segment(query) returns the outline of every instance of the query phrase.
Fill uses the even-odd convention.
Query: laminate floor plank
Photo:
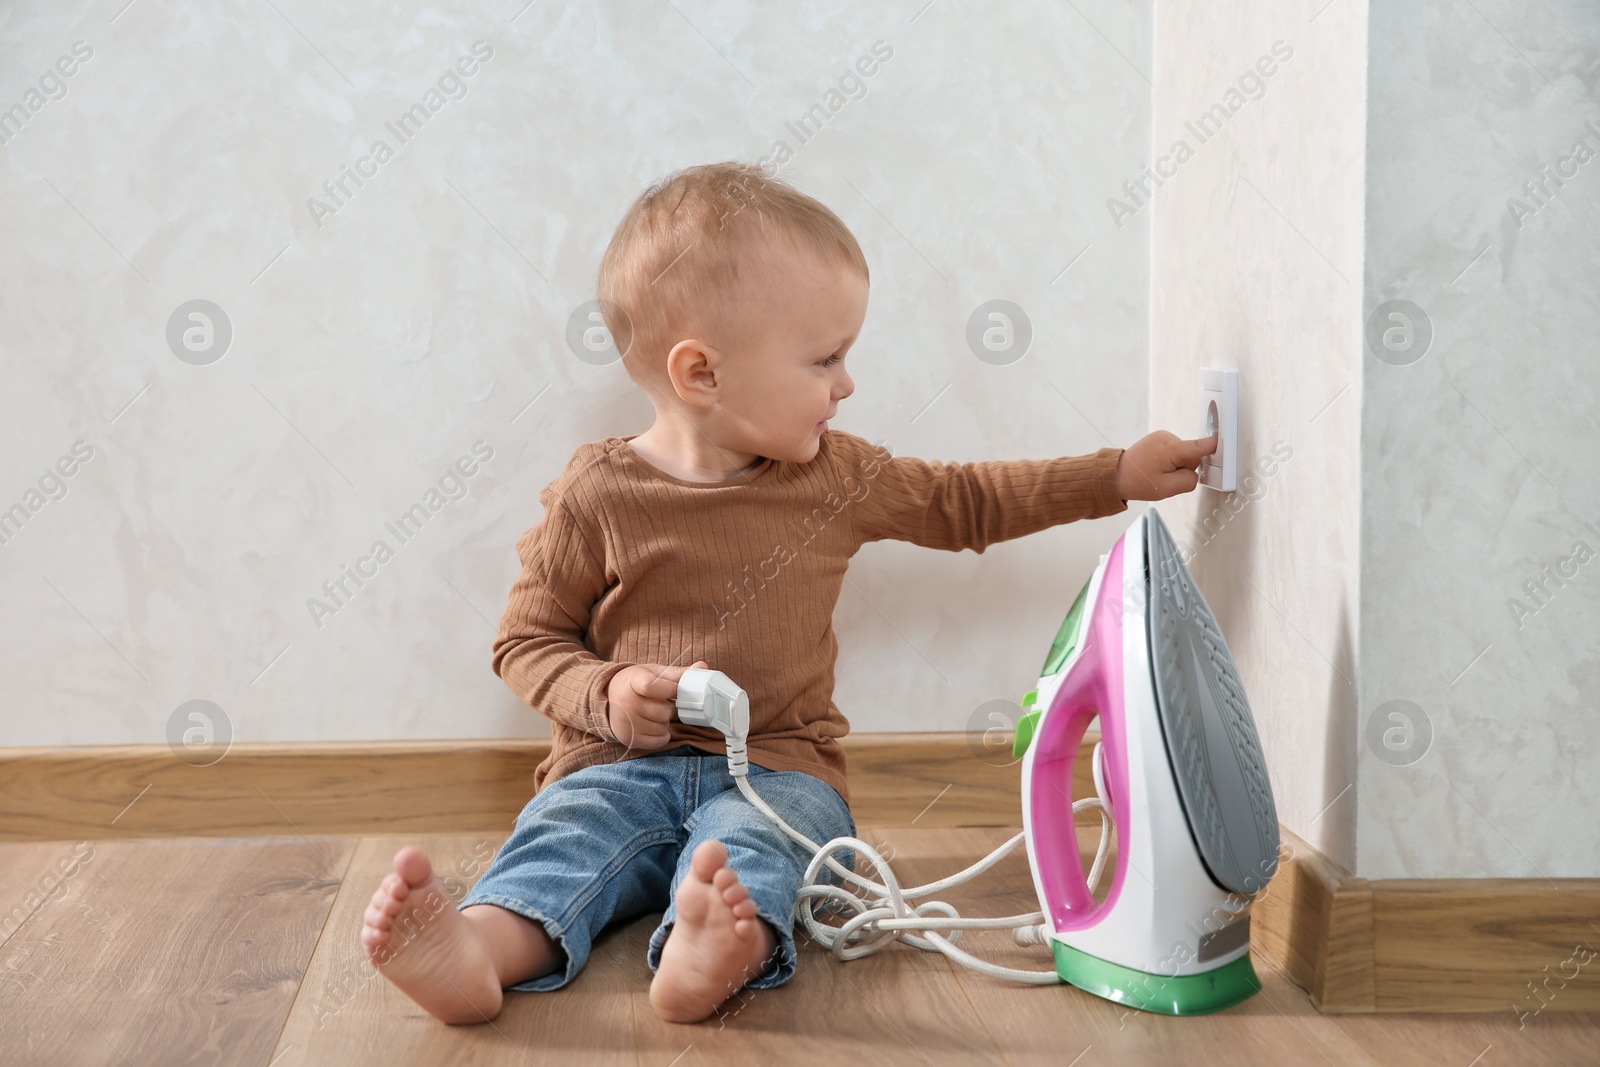
[[[401,844],[424,847],[457,901],[485,869],[503,834],[348,838],[200,839],[0,845],[0,954],[0,1065],[225,1063],[267,1067],[428,1064],[517,1065],[548,1063],[641,1067],[858,1061],[886,1064],[1118,1065],[1227,1063],[1230,1067],[1443,1064],[1455,1067],[1600,1063],[1600,1013],[1462,1014],[1321,1015],[1285,976],[1256,956],[1261,993],[1224,1013],[1179,1019],[1133,1011],[1065,985],[1027,986],[985,976],[902,942],[864,959],[842,962],[801,934],[797,974],[777,990],[743,991],[702,1024],[665,1024],[651,1010],[645,948],[660,911],[612,925],[599,935],[586,969],[562,991],[510,995],[493,1025],[447,1027],[425,1014],[372,970],[359,944],[361,912]],[[968,866],[1016,833],[1004,828],[935,829],[863,827],[859,835],[886,851],[903,886],[932,881]],[[967,916],[1016,914],[1038,907],[1024,850],[1019,849],[975,880],[938,895]],[[1021,969],[1051,969],[1044,946],[1019,946],[1003,931],[968,931],[957,944],[980,957]],[[1094,831],[1082,828],[1079,849],[1091,856]]]
[[[72,881],[94,862],[95,846],[92,842],[40,842],[36,843],[0,845],[0,949],[37,910],[64,899]]]
[[[798,966],[786,984],[769,990],[743,990],[703,1023],[684,1025],[661,1022],[648,1005],[648,967],[641,961],[658,915],[631,928],[628,952],[637,956],[646,978],[636,995],[640,1062],[665,1066],[681,1054],[677,1067],[693,1064],[808,1063],[853,1062],[914,1065],[994,1063],[999,1049],[941,957],[899,945],[863,959],[840,961],[796,926]],[[876,846],[886,832],[858,826],[858,837]]]
[[[259,838],[247,840],[196,839],[98,843],[59,897],[36,909],[0,949],[0,1061],[9,1065],[178,1064],[266,1064],[322,930],[354,842],[339,839]],[[71,855],[74,843],[55,843],[54,852]]]
[[[553,1062],[589,1067],[636,1067],[632,1001],[624,980],[627,967],[615,947],[620,930],[603,931],[584,970],[564,989],[538,993],[508,993],[501,1014],[489,1024],[451,1027],[437,1021],[380,976],[365,956],[359,937],[363,914],[381,879],[392,869],[392,856],[402,845],[415,845],[425,851],[455,903],[486,869],[505,834],[376,836],[361,838],[322,939],[275,1052],[275,1067],[295,1067],[300,1064],[469,1065],[520,1065]]]
[[[1484,1013],[1424,1013],[1353,1015],[1331,1015],[1323,1017],[1378,1062],[1386,1064],[1472,1064],[1476,1067],[1505,1067],[1509,1065],[1561,1065],[1565,1067],[1600,1064],[1600,1012],[1542,1012],[1537,1015],[1519,1015],[1508,1002],[1503,1011]]]

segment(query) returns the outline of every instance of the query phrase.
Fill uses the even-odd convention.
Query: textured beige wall
[[[1398,350],[1367,348],[1362,431],[1362,700],[1358,870],[1371,877],[1433,876],[1547,878],[1600,875],[1600,652],[1600,476],[1593,461],[1600,452],[1600,254],[1600,91],[1593,60],[1600,51],[1600,8],[1578,0],[1532,5],[1494,3],[1454,10],[1431,4],[1374,5],[1370,33],[1366,314],[1404,331],[1384,308],[1391,300],[1411,303],[1414,335],[1391,337]]]
[[[532,736],[547,727],[489,672],[489,640],[516,567],[515,539],[541,517],[537,495],[581,441],[646,429],[651,409],[618,366],[586,363],[567,348],[568,322],[591,296],[597,259],[627,201],[676,166],[730,157],[759,160],[788,143],[784,174],[840,212],[862,241],[875,278],[865,331],[851,357],[858,388],[835,424],[914,455],[953,460],[1084,454],[1146,431],[1147,215],[1115,228],[1103,201],[1144,163],[1149,137],[1149,8],[1095,0],[1074,5],[890,5],[606,4],[428,8],[425,18],[383,4],[15,5],[0,29],[0,107],[23,106],[0,166],[0,508],[37,499],[0,548],[0,630],[7,695],[0,744],[150,743],[194,727],[188,701],[217,704],[236,738],[251,740]],[[961,555],[874,544],[857,559],[836,616],[842,645],[837,700],[859,730],[964,729],[988,700],[1015,700],[1031,685],[1064,610],[1124,523],[1107,519]],[[1014,363],[981,362],[967,344],[968,317],[995,298],[1020,305],[1033,325],[1032,348]],[[226,353],[204,366],[183,360],[168,343],[169,319],[201,298],[222,309],[232,329]],[[371,577],[330,615],[307,604],[358,565]],[[386,526],[420,504],[428,522],[404,542]],[[429,119],[402,139],[389,127],[419,102]],[[803,144],[790,127],[819,103],[821,119]],[[393,558],[361,562],[383,538]]]
[[[1600,545],[1600,482],[1593,470],[1600,368],[1593,355],[1600,276],[1592,243],[1600,213],[1600,105],[1592,70],[1600,29],[1592,5],[1374,6],[1335,3],[1292,8],[1253,4],[1157,3],[1154,155],[1186,136],[1193,147],[1153,199],[1150,408],[1154,425],[1169,424],[1193,409],[1197,366],[1237,367],[1242,373],[1244,454],[1293,453],[1257,485],[1228,499],[1210,492],[1171,511],[1180,524],[1215,515],[1206,531],[1189,526],[1194,570],[1222,622],[1253,703],[1284,823],[1363,877],[1591,877],[1600,871],[1600,835],[1593,831],[1600,752],[1593,743],[1600,685],[1592,639],[1600,629],[1600,588],[1587,577]],[[1237,80],[1277,40],[1294,51],[1261,86]],[[1193,126],[1232,86],[1245,88],[1214,133]]]
[[[1153,159],[1168,174],[1153,195],[1150,403],[1152,424],[1199,433],[1198,368],[1207,366],[1240,370],[1240,486],[1232,495],[1208,489],[1159,506],[1220,623],[1241,673],[1260,733],[1281,821],[1341,864],[1355,866],[1360,452],[1360,328],[1366,13],[1365,4],[1302,5],[1158,1],[1155,13]]]

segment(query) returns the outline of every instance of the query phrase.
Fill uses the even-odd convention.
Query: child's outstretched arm
[[[849,511],[861,542],[893,538],[951,552],[969,548],[981,554],[988,546],[1079,519],[1108,516],[1126,510],[1128,499],[1157,499],[1193,489],[1199,479],[1194,467],[1216,447],[1214,437],[1188,443],[1163,430],[1146,436],[1129,449],[1105,448],[1086,456],[951,464],[891,455],[852,433],[829,431]]]

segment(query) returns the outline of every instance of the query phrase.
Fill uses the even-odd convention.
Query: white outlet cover
[[[1203,458],[1199,472],[1201,484],[1220,491],[1231,492],[1236,489],[1238,441],[1238,405],[1239,371],[1203,368],[1199,371],[1200,427],[1196,437],[1207,437],[1214,433],[1219,433],[1218,447],[1213,454]]]

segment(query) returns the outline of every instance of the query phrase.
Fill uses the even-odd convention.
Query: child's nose
[[[839,387],[835,390],[835,398],[841,400],[847,398],[854,393],[854,383],[848,372],[841,372],[841,379]]]

